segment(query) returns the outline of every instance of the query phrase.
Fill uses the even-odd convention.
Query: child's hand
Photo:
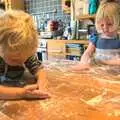
[[[37,92],[41,91],[43,94],[47,94],[50,98],[50,92],[49,94],[47,87],[48,89],[48,84],[46,79],[45,81],[47,82],[43,82],[43,80],[41,84],[41,82],[38,82],[38,87],[39,91],[35,91]]]
[[[40,69],[37,73],[36,75],[37,79],[38,90],[36,91],[35,92],[39,94],[41,92],[43,94],[48,95],[48,97],[52,96],[48,93],[48,88],[47,90],[48,86],[48,82],[46,72],[44,69]]]
[[[28,85],[24,87],[24,97],[28,99],[44,99],[49,98],[48,94],[44,93],[38,89],[38,85],[36,84],[34,85]]]
[[[90,69],[90,65],[88,64],[78,63],[80,64],[75,65],[70,67],[71,71],[75,71],[88,70]]]

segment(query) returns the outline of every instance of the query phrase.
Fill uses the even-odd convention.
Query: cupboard
[[[5,10],[12,9],[24,10],[24,0],[4,0],[5,8]]]
[[[48,40],[47,43],[47,49],[48,59],[66,59],[67,56],[76,56],[80,57],[80,54],[78,55],[77,49],[72,49],[72,51],[68,52],[66,49],[66,45],[69,44],[78,44],[83,45],[84,49],[87,47],[88,43],[88,41],[86,40]]]

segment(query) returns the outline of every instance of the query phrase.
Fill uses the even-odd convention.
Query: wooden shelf
[[[5,9],[7,10],[11,9],[24,10],[24,0],[4,0],[5,2]]]
[[[68,9],[64,9],[63,12],[66,14],[70,14],[71,13],[70,8],[66,8]]]
[[[46,42],[49,43],[52,47],[53,45],[55,46],[59,44],[63,44],[62,45],[64,44],[71,43],[77,43],[85,45],[88,45],[89,41],[87,40],[58,40],[50,39]],[[56,45],[54,45],[54,44],[55,44]]]
[[[67,55],[78,56],[80,57],[81,56],[79,52],[79,54],[77,53],[68,53],[64,54]]]
[[[84,15],[77,17],[78,20],[82,20],[89,19],[95,19],[95,14],[93,15]]]
[[[47,47],[48,59],[55,58],[56,60],[56,58],[60,59],[58,58],[62,59],[66,59],[67,54],[69,57],[69,55],[74,56],[79,56],[80,57],[81,56],[80,53],[79,54],[76,50],[75,52],[66,51],[66,44],[72,43],[73,45],[73,43],[80,44],[84,45],[85,49],[87,48],[89,42],[87,41],[89,40],[51,40],[53,39],[47,41]]]

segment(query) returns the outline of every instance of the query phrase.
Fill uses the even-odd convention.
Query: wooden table
[[[52,96],[50,99],[44,100],[33,100],[29,101],[25,100],[15,101],[0,101],[0,109],[1,113],[7,116],[6,120],[120,120],[120,76],[119,71],[114,72],[112,67],[112,69],[108,69],[108,67],[98,66],[93,67],[90,71],[85,71],[79,72],[67,71],[71,64],[72,65],[76,64],[75,62],[71,61],[61,61],[57,60],[59,61],[47,61],[43,64],[45,64],[45,68],[47,71],[49,84],[48,82],[48,89]],[[0,113],[0,118],[3,117]]]

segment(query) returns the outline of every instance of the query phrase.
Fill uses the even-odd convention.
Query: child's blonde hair
[[[21,52],[28,56],[33,54],[35,51],[37,47],[38,41],[37,33],[35,28],[34,27],[32,17],[28,14],[22,11],[10,10],[8,11],[6,11],[0,18],[0,45],[2,45],[3,50],[7,50],[13,52]]]
[[[113,21],[114,27],[114,29],[119,30],[120,28],[120,4],[119,4],[116,2],[106,2],[103,0],[100,5],[97,12],[96,17],[96,28],[99,34],[101,31],[99,24],[99,21],[102,19],[107,18]]]

